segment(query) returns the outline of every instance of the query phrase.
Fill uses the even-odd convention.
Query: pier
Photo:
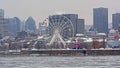
[[[120,55],[120,49],[90,49],[86,50],[82,49],[77,50],[69,49],[71,50],[61,49],[49,49],[45,50],[32,50],[30,51],[26,50],[22,50],[21,53],[22,55],[33,54],[45,55],[52,56],[83,56],[81,55],[90,56],[98,56],[102,55],[100,56],[113,55]],[[86,53],[84,53],[85,50]]]

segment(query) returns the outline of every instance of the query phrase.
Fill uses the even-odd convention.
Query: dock
[[[21,53],[22,55],[33,54],[45,55],[52,56],[79,56],[83,55],[90,56],[98,56],[102,55],[100,56],[114,55],[120,55],[120,49],[68,49],[70,50],[64,49],[41,49],[37,50],[30,50],[32,51],[26,50],[22,50]]]

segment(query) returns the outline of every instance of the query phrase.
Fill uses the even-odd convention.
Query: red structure
[[[80,43],[76,42],[74,45],[74,48],[72,49],[80,49]]]

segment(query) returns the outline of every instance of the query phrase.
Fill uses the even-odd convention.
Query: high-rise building
[[[25,23],[24,19],[21,23],[21,26],[20,31],[25,31]]]
[[[30,32],[35,32],[36,30],[36,25],[35,20],[31,17],[29,17],[25,22],[25,31]]]
[[[112,25],[113,29],[118,30],[120,26],[120,13],[114,13],[116,14],[112,14]]]
[[[70,19],[74,27],[74,32],[76,36],[77,33],[77,26],[78,14],[62,14],[65,16],[69,19]]]
[[[18,34],[16,33],[20,31],[21,23],[20,19],[16,17],[12,18],[9,18],[9,21],[7,25],[7,29],[10,34],[16,36]]]
[[[108,8],[104,8],[100,7],[101,8],[94,8],[93,11],[93,23],[94,21],[93,25],[96,30],[100,33],[108,33]]]
[[[4,18],[4,10],[2,9],[0,9],[0,18]]]
[[[2,9],[0,9],[0,36],[1,38],[5,36],[8,36],[8,32],[7,31],[6,26],[8,22],[8,19],[6,18],[4,18],[4,10]]]
[[[40,35],[44,35],[48,34],[47,31],[47,23],[39,23],[39,31]]]
[[[3,36],[8,36],[8,34],[7,25],[9,20],[6,18],[0,18],[0,36],[5,37]]]
[[[85,26],[84,19],[78,19],[77,22],[77,34],[84,34],[85,28]]]

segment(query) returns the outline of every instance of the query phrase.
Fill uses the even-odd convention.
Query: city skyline
[[[116,0],[117,1],[109,0],[98,0],[100,1],[92,0],[93,1],[87,0],[83,0],[85,1],[81,0],[72,1],[64,0],[51,0],[53,1],[47,0],[0,0],[0,8],[3,9],[4,9],[5,13],[5,17],[9,18],[14,17],[18,17],[22,20],[26,20],[29,16],[32,16],[34,20],[38,23],[41,22],[50,15],[53,15],[59,13],[57,14],[61,13],[72,14],[70,13],[74,14],[78,14],[79,18],[81,18],[85,19],[85,24],[89,24],[92,25],[93,23],[93,8],[97,8],[102,7],[108,8],[108,16],[109,14],[108,19],[109,21],[107,22],[111,23],[112,21],[112,14],[117,13],[119,13],[120,11],[119,7],[119,3],[120,1]],[[115,5],[112,5],[113,4]]]

